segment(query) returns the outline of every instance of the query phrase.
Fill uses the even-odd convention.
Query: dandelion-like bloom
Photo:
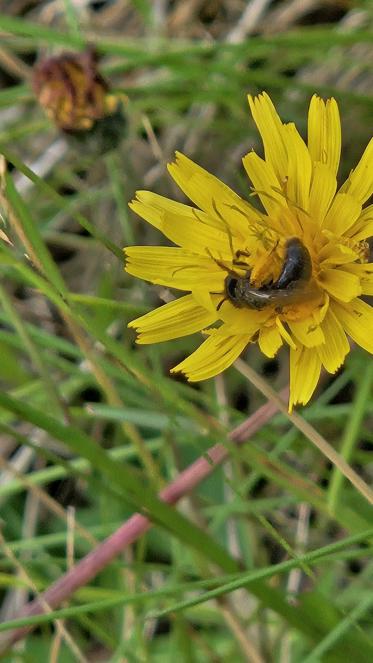
[[[207,338],[196,351],[171,370],[183,372],[190,381],[199,381],[215,376],[230,366],[249,343],[257,342],[263,354],[272,359],[284,343],[290,348],[290,410],[295,403],[307,403],[316,387],[322,366],[332,375],[341,366],[350,348],[347,336],[373,354],[373,309],[359,297],[373,294],[373,264],[368,262],[369,248],[366,240],[373,234],[373,205],[361,208],[373,191],[373,138],[360,161],[341,188],[337,191],[337,173],[340,159],[341,131],[338,107],[334,99],[324,101],[316,96],[311,99],[308,118],[308,145],[304,142],[293,123],[282,123],[268,95],[264,93],[255,98],[249,97],[250,109],[264,144],[264,159],[252,151],[244,157],[243,164],[264,210],[259,211],[220,181],[183,155],[177,154],[175,163],[169,165],[169,173],[196,207],[191,207],[150,192],[139,191],[130,206],[136,213],[165,234],[177,247],[129,247],[125,249],[127,273],[154,283],[178,289],[189,293],[129,323],[138,331],[137,343],[161,342],[203,330]]]

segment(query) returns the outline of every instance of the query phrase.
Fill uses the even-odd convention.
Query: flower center
[[[276,315],[280,314],[285,319],[298,319],[307,316],[319,302],[322,294],[312,276],[313,269],[311,255],[304,243],[297,237],[291,237],[281,244],[279,239],[269,248],[259,245],[254,255],[238,251],[233,262],[233,268],[225,279],[225,299],[238,308],[245,308],[259,310],[270,308]]]

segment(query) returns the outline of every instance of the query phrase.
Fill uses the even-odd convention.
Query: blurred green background
[[[134,244],[163,244],[165,239],[126,208],[137,189],[147,189],[184,201],[165,170],[177,148],[245,196],[251,193],[240,159],[250,149],[262,150],[245,95],[267,90],[285,121],[294,121],[305,136],[308,103],[313,93],[337,98],[342,118],[343,144],[341,179],[352,169],[370,138],[373,103],[373,9],[371,1],[331,0],[199,0],[65,1],[0,0],[0,153],[5,156],[0,203],[4,231],[11,241],[0,245],[0,432],[1,436],[0,499],[3,539],[0,548],[1,629],[6,629],[27,599],[50,584],[143,504],[142,490],[150,500],[163,485],[266,401],[234,368],[214,380],[191,386],[180,378],[169,378],[168,370],[199,345],[197,335],[153,346],[134,346],[134,334],[125,327],[131,319],[171,299],[171,292],[131,278],[123,272],[122,246]],[[159,524],[69,601],[62,637],[53,625],[53,614],[4,659],[11,661],[215,662],[236,661],[310,663],[373,660],[373,610],[372,512],[361,496],[283,415],[278,415],[180,505],[181,516]],[[123,95],[123,110],[81,135],[64,132],[48,119],[37,102],[30,80],[39,60],[68,51],[81,52],[93,45],[99,54],[99,68],[114,93]],[[312,403],[300,412],[350,462],[367,483],[372,483],[373,410],[371,357],[355,348],[340,373],[322,381]],[[287,383],[287,352],[267,361],[251,346],[244,357],[277,391]],[[235,572],[241,590],[229,591],[226,575]],[[309,551],[320,551],[317,559],[299,562],[297,557]],[[212,586],[223,588],[219,599],[207,595]],[[196,525],[190,534],[185,531],[182,516]],[[155,500],[151,518],[157,521],[158,506]],[[287,560],[291,563],[281,571],[274,566]]]

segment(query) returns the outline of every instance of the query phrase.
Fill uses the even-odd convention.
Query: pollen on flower
[[[268,239],[264,243],[258,241],[257,248],[251,261],[251,267],[250,282],[256,287],[261,287],[268,283],[275,282],[279,276],[284,256],[284,249],[279,247],[279,239],[273,241],[272,247],[268,249]]]
[[[184,373],[190,381],[205,380],[229,368],[248,344],[257,342],[266,357],[274,357],[283,343],[290,348],[290,407],[308,401],[315,389],[322,367],[332,374],[341,366],[350,348],[348,336],[368,351],[373,353],[373,309],[359,296],[373,292],[373,266],[368,261],[367,240],[373,231],[371,208],[362,208],[373,191],[373,141],[367,148],[360,163],[338,191],[337,172],[340,156],[341,132],[337,103],[333,99],[326,102],[314,95],[309,108],[307,145],[293,125],[282,123],[268,95],[264,93],[248,100],[264,146],[264,160],[252,151],[244,157],[243,164],[262,209],[257,209],[216,178],[183,155],[177,153],[175,162],[169,166],[169,173],[193,204],[188,206],[149,192],[139,192],[130,207],[164,234],[176,247],[130,247],[126,249],[126,270],[133,275],[167,287],[183,290],[189,293],[130,323],[136,329],[139,343],[162,341],[204,330],[208,336],[198,349],[171,371]]]

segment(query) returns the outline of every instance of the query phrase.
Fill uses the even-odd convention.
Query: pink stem
[[[120,527],[53,584],[42,594],[26,605],[21,611],[19,616],[23,617],[45,613],[48,608],[54,608],[66,600],[79,588],[85,585],[93,578],[127,546],[134,542],[152,526],[152,522],[144,516],[136,512]],[[228,457],[228,447],[221,444],[216,444],[207,451],[208,461],[205,456],[199,458],[183,471],[167,486],[160,493],[158,498],[169,504],[174,504],[182,497],[189,493],[219,465]],[[269,402],[260,408],[244,422],[229,433],[229,439],[237,444],[241,444],[245,441],[264,425],[276,412],[278,408],[274,402]],[[3,651],[26,635],[34,627],[30,626],[17,629],[1,639],[1,650]],[[287,397],[287,389],[281,395]]]

